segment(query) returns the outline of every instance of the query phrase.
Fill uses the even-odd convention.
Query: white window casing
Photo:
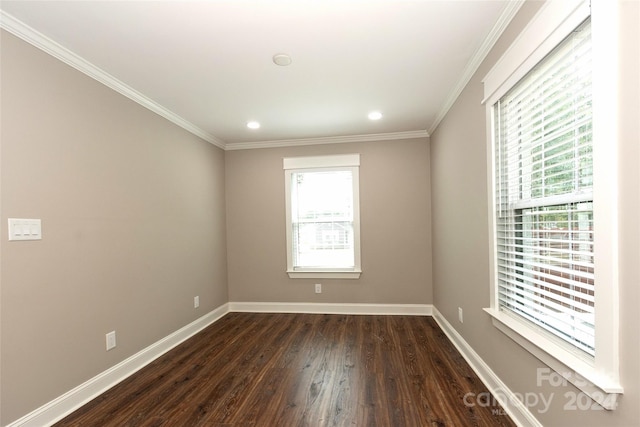
[[[344,279],[358,279],[361,273],[360,246],[359,199],[359,154],[284,158],[283,165],[285,175],[287,275],[291,278]]]
[[[617,133],[615,121],[618,89],[615,83],[617,76],[616,36],[617,2],[606,1],[549,0],[483,80],[487,115],[487,150],[489,193],[491,298],[489,308],[485,309],[491,316],[494,325],[605,408],[615,409],[618,395],[622,393],[618,371],[618,305],[617,260],[618,235],[617,220]],[[499,128],[500,101],[509,101],[510,91],[553,50],[590,16],[592,33],[591,46],[594,68],[591,76],[592,128],[588,132],[592,142],[592,183],[570,193],[549,191],[535,182],[534,176],[556,173],[536,157],[518,154],[517,173],[512,172],[516,166],[507,167],[509,152],[496,159],[496,150],[502,145],[496,141],[497,133],[508,131]],[[550,248],[552,239],[540,232],[551,217],[546,209],[550,206],[557,208],[561,216],[574,219],[576,241],[571,240],[571,250]],[[574,323],[569,328],[567,319],[552,315],[564,307],[582,313],[586,321]],[[566,282],[568,291],[560,298],[557,290],[546,291],[543,275],[553,282]],[[572,257],[587,254],[568,269],[557,258]],[[543,322],[527,320],[527,307],[535,307]],[[499,182],[517,182],[516,197],[506,195],[514,188],[503,188]],[[517,225],[505,231],[503,216],[510,216],[505,222]],[[543,152],[544,148],[528,146],[524,151]],[[553,273],[545,268],[549,263],[559,265]],[[563,153],[555,151],[548,154],[559,159]],[[507,269],[509,255],[516,258]],[[509,206],[496,206],[496,199]],[[528,228],[534,221],[539,228]],[[583,270],[576,274],[576,265]],[[500,181],[498,172],[505,174]]]

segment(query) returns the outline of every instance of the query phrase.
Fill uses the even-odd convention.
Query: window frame
[[[617,2],[577,0],[548,0],[483,80],[485,93],[483,102],[486,108],[487,149],[490,247],[490,307],[484,309],[490,315],[494,326],[507,335],[606,409],[615,409],[618,395],[624,392],[619,380],[619,313],[617,264],[618,260],[617,189],[617,128],[615,122],[618,90],[616,83],[618,57],[614,47],[618,45],[616,28]],[[572,349],[559,339],[554,339],[539,331],[535,326],[516,315],[500,310],[498,301],[495,184],[494,104],[567,36],[591,15],[593,64],[609,64],[594,68],[592,78],[593,98],[594,226],[596,233],[594,239],[594,259],[597,288],[595,299],[595,355],[592,359]]]
[[[360,154],[336,155],[283,158],[283,164],[285,183],[285,219],[286,233],[287,275],[291,278],[338,279],[359,279],[361,273],[360,234],[359,177]],[[354,268],[337,267],[333,268],[300,268],[293,265],[294,256],[293,251],[293,239],[291,179],[292,174],[299,172],[320,172],[323,171],[350,171],[352,175],[353,217],[354,259]]]

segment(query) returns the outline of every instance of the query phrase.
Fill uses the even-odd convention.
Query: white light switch
[[[19,240],[42,240],[41,219],[21,219],[9,218],[8,221],[9,241]]]

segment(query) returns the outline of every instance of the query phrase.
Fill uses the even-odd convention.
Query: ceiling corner
[[[508,1],[498,20],[466,66],[461,77],[448,96],[434,121],[428,129],[428,134],[433,134],[439,125],[462,92],[493,47],[506,28],[525,2],[525,0],[512,0]]]

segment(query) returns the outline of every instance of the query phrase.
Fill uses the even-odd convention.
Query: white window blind
[[[590,356],[595,355],[594,320],[595,291],[593,247],[593,188],[591,66],[591,25],[588,19],[576,29],[493,106],[495,145],[496,243],[498,300],[500,309],[525,319],[550,334]]]

